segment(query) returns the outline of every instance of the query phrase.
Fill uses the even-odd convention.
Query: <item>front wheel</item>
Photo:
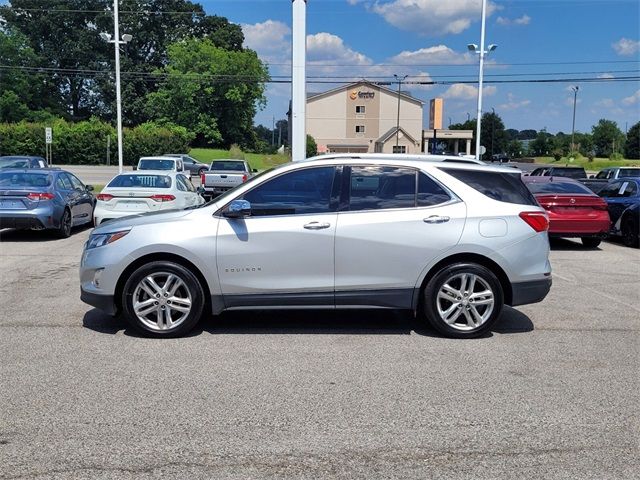
[[[626,246],[636,248],[640,247],[640,235],[639,226],[630,215],[624,219],[622,225],[621,230],[623,242]]]
[[[423,306],[425,315],[430,324],[438,331],[446,336],[456,338],[471,338],[480,336],[489,330],[497,320],[502,310],[504,302],[504,294],[500,283],[495,274],[482,265],[471,263],[457,263],[443,268],[433,276],[424,289]]]
[[[204,294],[203,289],[198,279],[190,270],[179,264],[167,261],[155,261],[140,267],[130,276],[123,289],[122,304],[125,318],[136,329],[147,336],[160,337],[177,337],[185,335],[195,326],[202,316],[204,304]]]

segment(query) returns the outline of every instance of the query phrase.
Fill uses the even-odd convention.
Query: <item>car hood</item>
[[[166,210],[163,211],[138,214],[107,221],[100,224],[92,233],[98,234],[112,232],[139,226],[159,224],[173,221],[186,216],[192,214],[194,210]]]

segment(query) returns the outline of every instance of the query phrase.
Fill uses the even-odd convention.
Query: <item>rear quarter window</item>
[[[534,197],[521,180],[520,173],[511,173],[475,170],[466,170],[450,168],[441,168],[441,170],[486,196],[492,199],[503,202],[515,204],[538,206]]]

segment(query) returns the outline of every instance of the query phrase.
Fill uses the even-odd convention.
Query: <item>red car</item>
[[[523,180],[538,202],[548,213],[549,219],[549,235],[559,237],[580,237],[585,247],[596,248],[609,231],[611,224],[607,203],[580,182],[565,177],[541,176],[522,176]]]

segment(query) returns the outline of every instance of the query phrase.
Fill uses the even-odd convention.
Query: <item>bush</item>
[[[60,119],[41,123],[31,123],[23,122],[12,124],[0,124],[0,155],[32,155],[45,156],[45,127],[52,127],[53,133],[52,156],[54,165],[71,164],[97,165],[106,163],[107,149],[107,137],[111,137],[110,152],[112,165],[117,163],[117,141],[115,127],[92,117],[89,121],[71,123]],[[136,164],[140,156],[187,152],[193,136],[185,128],[172,125],[160,125],[152,123],[146,123],[137,127],[124,129],[123,136],[123,163],[129,165]]]
[[[622,154],[617,152],[616,152],[609,154],[609,159],[615,161],[623,160],[624,158]]]
[[[229,157],[233,159],[238,159],[243,160],[245,159],[245,155],[241,148],[236,144],[232,144],[230,147],[229,152]]]
[[[563,151],[561,148],[557,148],[552,151],[552,155],[555,160],[555,161],[559,161],[562,157],[563,155]]]
[[[317,155],[317,145],[314,138],[310,135],[307,135],[306,142],[306,157],[308,158]]]

